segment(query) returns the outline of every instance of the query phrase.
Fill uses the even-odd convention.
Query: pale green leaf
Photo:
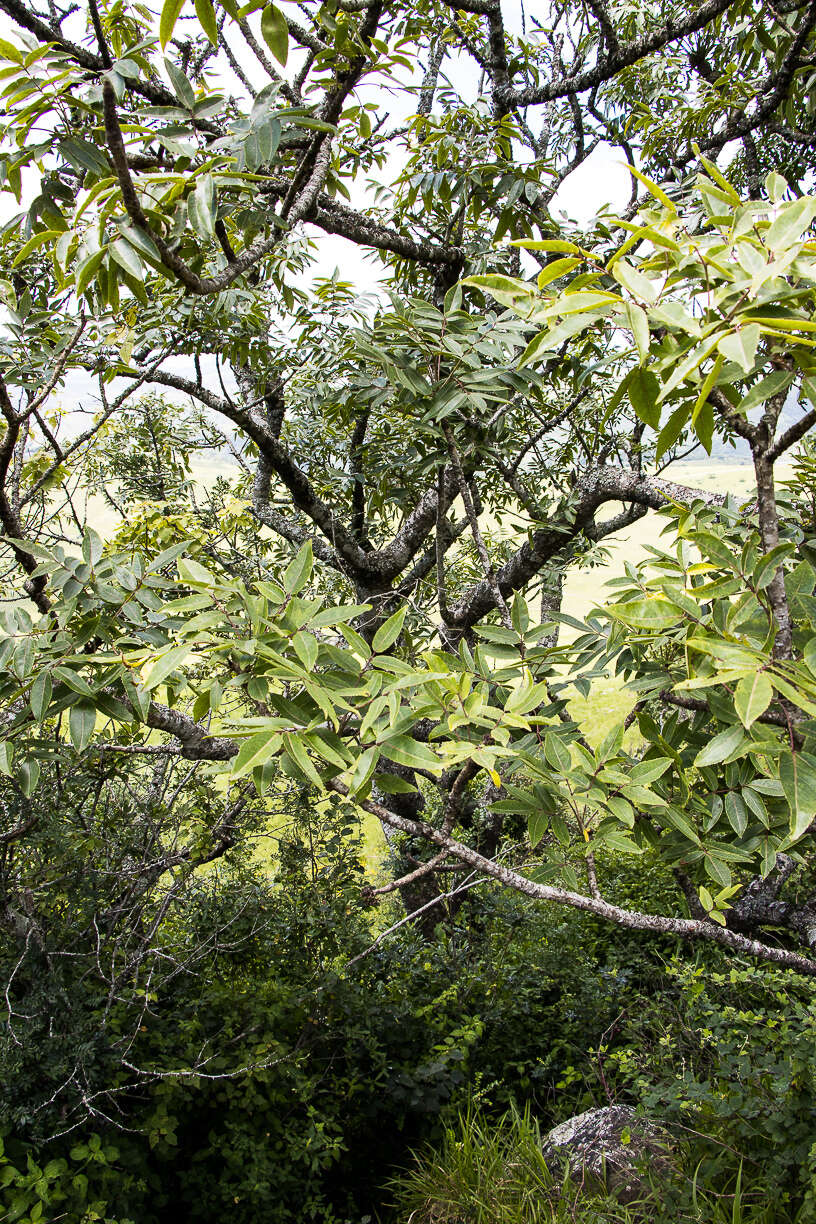
[[[764,243],[773,250],[783,250],[797,241],[816,216],[816,197],[806,195],[787,204],[782,207],[764,235]]]
[[[298,735],[287,732],[284,737],[287,755],[304,777],[320,790],[324,789],[323,783],[302,741]]]
[[[721,732],[700,750],[695,759],[694,765],[699,768],[720,764],[730,757],[743,743],[745,739],[743,728],[741,724],[735,724]]]
[[[743,677],[738,683],[735,690],[734,701],[735,709],[743,724],[747,729],[766,710],[773,696],[773,687],[769,678],[764,672],[758,672],[754,675],[749,677]]]
[[[273,728],[269,728],[254,735],[245,740],[236,756],[233,760],[231,770],[233,777],[239,777],[264,764],[278,754],[282,740],[281,734]]]
[[[12,771],[12,765],[14,749],[12,744],[8,740],[0,742],[0,773],[11,777]]]
[[[721,338],[718,343],[718,351],[728,360],[738,364],[747,374],[751,371],[755,363],[757,349],[760,337],[760,327],[756,324],[750,323],[744,325],[737,330]]]
[[[790,808],[790,844],[798,841],[808,829],[816,814],[816,758],[807,753],[785,751],[780,758],[780,778],[785,796]]]
[[[615,619],[635,628],[650,629],[656,631],[674,626],[682,620],[682,614],[674,605],[664,598],[642,598],[611,605],[606,610]]]
[[[192,647],[189,643],[171,649],[159,657],[146,678],[142,683],[142,687],[145,692],[150,692],[165,681],[170,674],[175,670],[189,653]]]
[[[430,770],[438,772],[441,768],[440,763],[429,748],[425,745],[405,735],[395,735],[385,740],[380,745],[384,757],[406,767]]]
[[[301,548],[298,553],[288,566],[283,576],[283,586],[288,595],[295,595],[305,586],[311,576],[313,565],[312,543],[308,540]]]

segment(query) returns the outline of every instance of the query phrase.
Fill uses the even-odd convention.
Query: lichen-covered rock
[[[670,1175],[674,1167],[670,1154],[669,1137],[660,1127],[636,1114],[630,1107],[618,1105],[590,1110],[562,1122],[550,1131],[543,1145],[543,1152],[548,1165],[557,1173],[568,1163],[571,1176],[576,1183],[583,1183],[589,1191],[604,1189],[623,1203],[635,1201],[648,1189],[650,1179],[657,1180]]]

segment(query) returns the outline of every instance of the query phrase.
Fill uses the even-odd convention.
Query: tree
[[[46,10],[1,0],[15,39],[4,43],[3,185],[25,207],[6,224],[0,508],[13,597],[3,611],[0,689],[6,733],[0,764],[9,782],[2,847],[23,847],[37,825],[29,802],[54,761],[126,756],[134,794],[157,758],[195,763],[185,785],[209,788],[208,817],[188,835],[171,813],[162,846],[195,871],[234,846],[249,797],[269,795],[286,775],[403,835],[405,873],[369,895],[398,890],[420,918],[483,878],[609,919],[816,973],[812,854],[816,788],[812,479],[807,452],[782,503],[773,470],[815,423],[814,305],[812,68],[816,3],[709,0],[696,6],[599,0],[551,6],[512,29],[498,0],[244,6],[99,4]],[[564,573],[650,509],[665,510],[676,542],[647,567],[629,567],[616,595],[584,626],[560,610]],[[632,169],[632,197],[622,217],[605,207],[580,233],[557,213],[559,185],[597,149],[616,148]],[[676,484],[664,472],[674,458],[715,442],[749,448],[757,495],[748,505]],[[644,914],[603,895],[603,862],[616,854],[658,856],[677,873],[677,909]],[[632,716],[595,748],[568,714],[567,697],[614,666],[637,696]],[[339,275],[304,285],[324,233],[339,235],[378,261],[388,294],[360,303]],[[177,452],[183,445],[232,448],[241,475],[199,497]],[[81,426],[52,406],[70,370],[95,377],[99,405]],[[107,541],[82,517],[76,490],[103,486],[126,515]],[[36,915],[11,896],[5,908],[14,937],[36,928]],[[155,395],[188,395],[196,414],[182,418]],[[227,788],[228,837],[218,790]],[[558,644],[565,622],[579,637]]]

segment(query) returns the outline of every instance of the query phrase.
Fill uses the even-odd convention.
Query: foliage
[[[604,1054],[604,1070],[642,1102],[646,1110],[677,1125],[701,1164],[701,1177],[710,1184],[723,1169],[733,1171],[735,1149],[743,1162],[743,1181],[748,1200],[758,1200],[757,1184],[765,1195],[772,1186],[774,1201],[790,1210],[813,1195],[813,1134],[808,1119],[814,1107],[814,1024],[808,983],[789,974],[759,973],[751,967],[723,972],[707,964],[691,966],[676,961],[668,966],[664,994],[655,1012],[632,1016],[625,1044],[610,1047]],[[657,1023],[657,1011],[663,1012],[663,1033]],[[799,1219],[810,1219],[805,1210]]]
[[[764,1184],[775,1190],[813,1162],[802,1117],[812,1108],[808,1006],[816,943],[816,629],[812,428],[816,422],[813,98],[816,7],[805,0],[708,0],[693,7],[653,0],[573,0],[513,19],[498,0],[306,0],[305,4],[166,0],[155,10],[130,0],[0,0],[14,30],[1,44],[0,190],[13,211],[0,229],[0,527],[9,598],[0,608],[0,949],[7,1011],[0,1039],[8,1191],[28,1215],[53,1209],[160,1220],[183,1204],[190,1218],[340,1219],[372,1208],[389,1168],[448,1122],[474,1084],[499,1111],[530,1098],[542,1120],[618,1092],[646,1098],[755,1160],[757,1119],[768,1109],[782,1149]],[[650,509],[665,512],[669,544],[626,572],[585,625],[561,608],[565,574]],[[666,468],[676,457],[719,446],[751,456],[756,493],[745,505],[672,482]],[[559,187],[612,149],[630,167],[631,200],[576,225],[559,213]],[[627,685],[634,715],[599,741],[569,716],[569,699],[613,670]],[[376,261],[377,291],[361,299],[348,276],[315,266],[329,233]],[[363,871],[359,841],[372,821],[389,839],[385,872]],[[196,466],[211,452],[231,456],[232,470],[202,493]],[[694,949],[667,984],[659,960],[679,937]],[[801,442],[792,483],[779,490],[774,467]],[[704,1153],[715,1193],[737,1176]],[[118,515],[110,532],[94,529],[99,497]],[[814,1198],[805,1173],[791,1195]]]
[[[484,1221],[507,1224],[525,1221],[559,1224],[562,1220],[593,1224],[632,1224],[643,1219],[665,1224],[678,1221],[700,1224],[787,1224],[791,1217],[776,1204],[769,1204],[745,1191],[741,1169],[727,1193],[706,1187],[698,1172],[690,1181],[690,1191],[681,1205],[660,1200],[667,1187],[645,1189],[639,1202],[626,1206],[602,1197],[591,1197],[566,1174],[563,1180],[554,1179],[542,1160],[540,1131],[528,1114],[511,1111],[502,1117],[488,1120],[471,1107],[446,1129],[442,1145],[419,1152],[414,1166],[393,1181],[398,1219],[413,1220],[420,1224],[480,1224]]]
[[[91,1221],[103,1221],[107,1224],[134,1224],[133,1220],[124,1216],[111,1217],[107,1212],[108,1196],[122,1200],[133,1187],[133,1181],[117,1167],[118,1148],[104,1142],[98,1134],[91,1134],[86,1141],[73,1144],[67,1157],[40,1158],[24,1145],[11,1141],[8,1153],[0,1138],[0,1206],[4,1211],[3,1218],[18,1224],[37,1224],[41,1220],[60,1219],[69,1224],[86,1224]]]

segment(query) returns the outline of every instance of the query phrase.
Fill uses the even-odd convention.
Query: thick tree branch
[[[565,512],[549,526],[538,529],[497,573],[498,588],[505,599],[516,590],[522,589],[549,560],[564,549],[570,540],[590,529],[595,512],[606,501],[619,501],[657,510],[670,502],[685,504],[698,499],[708,504],[722,504],[724,497],[706,490],[692,488],[654,477],[644,477],[635,472],[608,465],[589,469],[576,480],[574,496]],[[450,611],[452,621],[460,635],[464,633],[497,606],[490,581],[486,579],[470,588]]]
[[[407,819],[371,799],[359,804],[385,824],[408,834],[433,842],[464,863],[510,888],[536,900],[558,904],[593,914],[621,927],[679,938],[690,942],[709,941],[755,959],[791,968],[809,976],[816,976],[816,961],[788,949],[773,947],[724,928],[699,920],[643,913],[617,906],[598,897],[588,896],[555,886],[537,883],[509,868],[497,863],[455,839],[449,834],[423,821]],[[347,788],[337,779],[328,785],[340,795],[348,795]]]

